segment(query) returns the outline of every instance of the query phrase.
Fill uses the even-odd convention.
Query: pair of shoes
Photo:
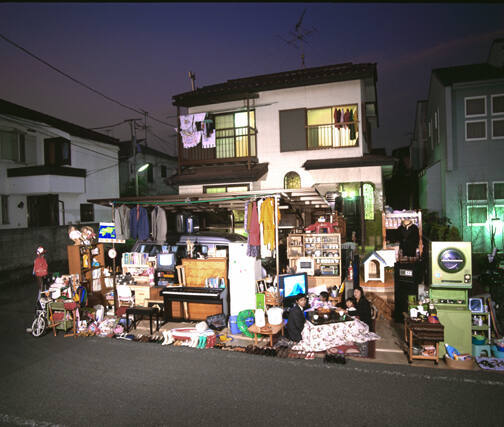
[[[313,352],[308,352],[306,355],[305,359],[308,360],[314,360],[315,358],[315,353]]]
[[[31,334],[32,332],[32,328],[26,328],[26,333]]]

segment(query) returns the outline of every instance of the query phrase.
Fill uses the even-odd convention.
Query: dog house
[[[380,281],[383,283],[385,282],[385,267],[393,267],[395,263],[395,250],[380,250],[373,252],[366,257],[363,262],[364,268],[364,281],[367,282],[371,280]]]

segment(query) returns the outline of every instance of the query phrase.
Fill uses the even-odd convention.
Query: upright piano
[[[181,310],[184,320],[187,320],[184,315],[189,314],[191,320],[205,320],[208,315],[222,313],[228,316],[229,312],[228,307],[228,295],[227,288],[213,288],[182,286],[166,286],[160,293],[164,301],[164,318],[165,322],[173,319],[173,302],[188,303],[188,309],[189,313],[185,313],[185,310]],[[212,304],[217,306],[214,308],[208,307],[208,309],[203,311],[197,304]]]

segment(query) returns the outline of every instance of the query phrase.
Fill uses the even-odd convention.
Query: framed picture
[[[256,283],[256,293],[264,293],[266,290],[266,285],[264,280],[257,280]]]

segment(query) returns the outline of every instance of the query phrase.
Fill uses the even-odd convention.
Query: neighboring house
[[[118,163],[119,141],[115,139],[79,126],[4,100],[0,100],[0,183],[1,205],[0,229],[61,225],[85,222],[94,222],[111,219],[110,208],[91,204],[86,201],[91,198],[119,197],[119,173]]]
[[[166,179],[177,173],[177,158],[170,155],[146,146],[143,139],[138,139],[136,146],[136,155],[131,141],[121,141],[119,155],[119,169],[120,191],[121,196],[131,196],[135,195],[135,182],[136,178],[135,173],[139,167],[149,163],[148,169],[138,173],[139,195],[148,195],[177,194],[177,187],[166,183]]]
[[[204,148],[201,143],[193,147],[185,146],[179,136],[179,171],[170,181],[179,185],[179,194],[294,188],[313,188],[340,207],[347,220],[347,239],[355,231],[360,240],[364,221],[374,219],[375,211],[383,208],[383,171],[391,172],[393,160],[383,155],[370,154],[372,129],[378,125],[377,94],[376,88],[377,74],[376,63],[355,64],[346,63],[230,80],[224,83],[204,87],[174,96],[173,103],[179,109],[186,106],[188,114],[207,113],[207,119],[212,119],[216,129],[215,148]],[[317,202],[308,200],[302,216],[306,225],[317,219]]]
[[[436,69],[432,71],[429,93],[426,120],[428,138],[425,143],[424,169],[420,172],[419,195],[420,207],[437,212],[442,216],[448,217],[461,233],[463,239],[472,241],[474,251],[488,252],[495,243],[502,250],[502,222],[504,218],[504,175],[502,161],[504,155],[504,38],[493,41],[488,61],[483,63]]]
[[[392,151],[392,157],[396,160],[391,178],[385,182],[385,192],[387,205],[395,209],[400,210],[404,209],[409,210],[418,208],[418,183],[417,170],[412,168],[411,159],[411,145],[405,147],[397,148]]]

